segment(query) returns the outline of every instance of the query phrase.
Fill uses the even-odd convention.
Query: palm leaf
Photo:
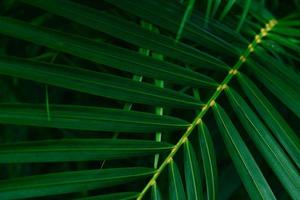
[[[99,42],[94,41],[89,39],[48,29],[30,25],[21,21],[4,17],[0,17],[0,33],[13,37],[33,42],[37,44],[42,45],[83,58],[88,59],[97,63],[107,65],[122,70],[131,72],[140,75],[146,75],[154,78],[163,79],[176,82],[183,84],[190,84],[194,86],[201,86],[212,87],[216,86],[215,81],[209,77],[180,67],[177,65],[152,59],[126,49]]]
[[[180,173],[176,164],[173,160],[171,160],[169,166],[169,198],[173,200],[184,200],[186,199],[186,195],[184,189]]]
[[[30,61],[23,59],[10,58],[6,57],[0,57],[0,74],[8,75],[31,80],[38,82],[45,83],[66,88],[71,89],[90,94],[107,97],[130,102],[135,102],[156,105],[172,106],[171,100],[174,100],[174,106],[183,107],[193,107],[195,108],[200,106],[199,101],[187,95],[178,93],[167,89],[163,89],[144,83],[143,84],[123,78],[104,73],[61,65],[50,64],[38,62]],[[162,97],[162,93],[166,95]]]
[[[42,106],[27,104],[0,104],[1,109],[0,116],[1,123],[25,125],[46,127],[63,128],[83,130],[91,130],[133,132],[146,132],[181,129],[187,127],[188,123],[180,119],[164,116],[157,116],[157,115],[140,112],[119,110],[117,109],[101,108],[93,107],[75,106],[51,105],[51,119],[49,122],[45,111]],[[161,122],[165,118],[165,123]]]
[[[194,199],[198,200],[203,199],[202,188],[199,163],[196,158],[195,150],[194,149],[189,141],[184,142],[184,160],[185,174],[187,193],[188,199]]]
[[[289,193],[291,197],[296,198],[300,195],[298,190],[300,183],[299,174],[291,162],[288,157],[272,136],[267,129],[255,114],[242,98],[232,89],[226,91],[234,109],[238,115],[250,136],[255,143],[257,147],[265,158],[269,165],[277,176],[283,185]]]
[[[299,157],[300,159],[300,143],[299,139],[294,131],[290,128],[288,124],[265,97],[260,90],[256,87],[254,83],[244,75],[240,75],[238,80],[243,88],[249,99],[255,107],[260,114],[267,125],[268,125],[275,135],[280,143],[284,146],[286,150],[293,159],[299,168],[300,164]]]
[[[84,25],[96,30],[107,33],[113,36],[131,43],[163,54],[189,63],[194,64],[198,67],[204,67],[216,69],[226,69],[227,65],[222,61],[196,49],[179,42],[178,41],[175,45],[173,40],[161,34],[154,33],[143,29],[133,23],[127,21],[99,11],[95,9],[65,0],[64,1],[60,0],[48,1],[24,0],[23,2],[39,7],[53,13]],[[204,63],[200,66],[199,63]]]
[[[139,179],[147,177],[153,173],[153,169],[141,168],[115,168],[117,169],[89,170],[85,170],[70,172],[66,172],[56,173],[44,175],[39,175],[9,180],[10,181],[0,181],[0,195],[1,199],[18,199],[23,198],[36,197],[48,195],[68,193],[72,192],[76,192],[80,189],[90,190],[91,189],[100,188],[122,184],[138,180]]]
[[[248,192],[252,199],[275,199],[275,197],[271,190],[270,186],[269,186],[256,163],[250,152],[241,138],[235,127],[232,122],[226,114],[224,110],[218,105],[214,105],[214,114],[216,119],[223,138],[228,150],[230,155],[241,178]]]
[[[135,0],[120,1],[114,0],[97,1],[67,0],[27,0],[17,1],[5,0],[0,2],[0,103],[0,122],[1,126],[0,145],[0,199],[48,198],[63,199],[247,199],[246,193],[252,199],[298,199],[300,186],[299,177],[299,139],[298,134],[300,110],[299,79],[299,14],[291,12],[294,0],[268,2],[257,0],[238,1],[230,0],[225,2],[218,0],[197,1]]]
[[[77,199],[78,200],[109,200],[113,199],[124,200],[130,200],[135,198],[138,194],[139,193],[133,192],[124,192],[122,193],[118,193],[102,195],[89,197]]]
[[[139,140],[124,140],[102,139],[65,139],[63,140],[52,140],[33,142],[27,142],[8,144],[0,145],[0,163],[12,163],[35,162],[48,162],[77,161],[113,159],[149,155],[170,150],[172,145],[160,142],[145,141]]]
[[[213,199],[211,200],[217,199],[217,190],[218,180],[217,170],[216,157],[213,144],[212,139],[208,130],[204,123],[200,123],[198,130],[199,141],[203,163],[205,176],[207,193],[207,199]]]
[[[300,94],[295,87],[292,87],[285,82],[277,76],[273,74],[272,74],[265,69],[259,66],[259,65],[252,62],[249,62],[248,66],[249,66],[254,69],[258,79],[278,98],[288,107],[299,117],[300,117],[300,104],[299,106],[300,100]],[[285,91],[290,91],[286,93]],[[284,94],[286,95],[281,95]]]
[[[138,2],[131,0],[121,2],[116,0],[104,0],[110,3],[144,19],[146,19],[153,24],[155,24],[175,33],[177,33],[179,25],[181,21],[181,16],[183,15],[178,15],[178,12],[173,12],[177,10],[171,8],[172,6],[166,7],[161,7],[160,5],[162,1],[161,0],[153,1],[149,1],[143,0]],[[183,38],[187,37],[190,41],[191,40],[208,48],[212,48],[216,51],[236,53],[239,54],[236,50],[232,45],[221,38],[217,36],[210,32],[209,32],[202,28],[187,24],[185,26],[185,32],[182,36]],[[166,10],[170,7],[172,12],[170,12],[170,9]]]
[[[158,184],[154,184],[152,187],[151,194],[151,199],[154,200],[162,200],[161,193],[157,185]]]

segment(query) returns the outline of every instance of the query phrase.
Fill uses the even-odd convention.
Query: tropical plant
[[[292,1],[230,0],[226,1],[214,0],[199,1],[191,0],[107,0],[103,1],[37,0],[25,0],[19,1],[1,0],[0,35],[1,54],[0,59],[1,89],[0,119],[1,127],[0,162],[1,177],[0,186],[0,199],[21,199],[25,198],[54,199],[188,199],[300,199],[300,142],[299,137],[300,97],[299,59],[300,49],[300,16],[297,1]]]

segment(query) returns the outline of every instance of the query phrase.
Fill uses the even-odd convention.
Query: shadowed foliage
[[[89,200],[170,199],[174,200],[279,199],[300,199],[300,142],[299,138],[300,96],[300,73],[299,69],[300,41],[300,3],[296,0],[281,1],[261,0],[107,0],[100,1],[87,0],[2,0],[0,4],[0,130],[0,199],[74,199]]]

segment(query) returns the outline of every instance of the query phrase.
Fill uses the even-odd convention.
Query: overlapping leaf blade
[[[99,160],[103,160],[132,157],[137,156],[153,155],[153,154],[167,151],[171,149],[172,145],[161,142],[143,140],[97,139],[65,139],[61,140],[52,140],[29,142],[2,144],[0,146],[0,163],[12,163],[35,162],[49,162],[76,161]]]
[[[220,20],[222,20],[229,12],[232,8],[235,3],[235,0],[228,0],[225,7],[223,9],[221,14],[220,15]]]
[[[233,162],[249,195],[250,195],[251,199],[276,199],[270,187],[264,177],[261,171],[257,165],[253,157],[245,144],[239,134],[232,122],[226,113],[219,105],[215,105],[213,108],[214,113],[217,123],[225,144]]]
[[[260,114],[262,118],[270,128],[279,141],[284,147],[296,164],[300,169],[300,142],[298,137],[294,131],[283,118],[263,94],[255,85],[250,79],[248,79],[246,75],[239,74],[238,79],[242,87],[249,99]]]
[[[105,0],[110,3],[116,6],[142,18],[148,20],[152,23],[158,25],[175,33],[178,31],[179,24],[180,24],[182,15],[178,15],[178,9],[169,9],[172,7],[163,7],[159,5],[164,1],[152,1],[142,0],[138,2],[133,0],[122,1],[114,0]],[[229,43],[221,38],[206,30],[202,28],[190,24],[186,24],[185,31],[182,37],[193,41],[199,44],[204,45],[208,48],[212,49],[215,51],[221,52],[224,54],[239,54],[239,52]],[[181,9],[182,13],[184,12],[184,9]]]
[[[215,151],[214,150],[213,142],[210,134],[207,128],[203,122],[198,126],[198,137],[200,146],[204,169],[205,179],[206,181],[207,199],[213,200],[217,200],[217,196],[218,188],[217,190],[218,181],[217,168]]]
[[[248,13],[251,6],[252,0],[245,0],[247,1],[243,1],[244,5],[242,5],[243,10],[242,15],[240,18],[240,21],[239,22],[236,30],[239,31],[240,31],[240,30],[246,19]]]
[[[64,33],[53,30],[30,25],[24,22],[10,18],[4,17],[0,17],[0,33],[13,37],[42,45],[67,53],[102,64],[139,75],[143,75],[154,78],[165,80],[179,84],[185,84],[197,87],[201,86],[206,87],[215,87],[216,85],[215,81],[207,76],[192,71],[171,63],[162,61],[145,56],[133,51],[101,42],[96,42],[92,40],[82,37]]]
[[[24,59],[18,59],[10,57],[0,57],[0,74],[3,74],[48,84],[79,91],[95,95],[107,97],[130,102],[141,103],[153,105],[158,105],[196,108],[200,106],[199,101],[196,99],[187,95],[167,89],[162,89],[146,83],[142,83],[124,78],[104,73],[61,65],[57,65],[31,61]]]
[[[276,141],[264,125],[252,110],[242,98],[232,89],[227,89],[226,92],[227,96],[228,96],[233,108],[239,117],[246,130],[266,161],[277,176],[281,182],[283,186],[287,191],[292,198],[297,199],[300,195],[300,189],[299,191],[300,184],[300,180],[299,173],[291,162],[289,158]]]
[[[295,89],[290,85],[277,76],[269,72],[261,66],[252,61],[249,60],[248,66],[250,66],[259,81],[261,81],[269,90],[289,108],[293,112],[299,117],[300,117],[300,94],[297,89]]]
[[[268,33],[268,37],[272,40],[277,42],[281,45],[287,48],[294,50],[295,52],[299,54],[300,52],[300,50],[299,41],[298,44],[294,41],[298,41],[296,40],[292,40],[294,39],[287,37],[289,38],[283,37],[285,36],[278,35],[274,33],[270,33],[269,35]]]
[[[160,191],[157,184],[156,183],[152,186],[151,191],[151,200],[162,200],[161,192]]]
[[[221,0],[214,0],[213,3],[214,1],[214,6],[212,10],[212,18],[215,16],[221,4]]]
[[[176,164],[173,160],[171,160],[168,166],[169,166],[169,199],[174,200],[185,200],[186,198],[186,196],[180,173]]]
[[[190,141],[188,139],[184,144],[184,159],[185,179],[187,191],[187,196],[189,200],[199,200],[203,199],[202,185],[201,180],[200,170],[199,163],[198,163],[195,151]]]
[[[46,10],[50,12],[87,26],[93,29],[104,32],[118,38],[142,47],[158,52],[176,59],[183,60],[188,63],[193,64],[197,67],[203,67],[213,69],[224,69],[228,68],[226,64],[220,60],[196,49],[179,42],[175,43],[171,38],[155,33],[146,30],[139,27],[139,26],[120,18],[115,17],[86,6],[65,0],[55,0],[51,1],[35,0],[24,0],[22,1]]]
[[[279,60],[280,57],[275,58],[268,54],[265,50],[261,48],[257,48],[255,51],[255,60],[260,62],[264,64],[262,65],[267,68],[269,72],[273,73],[285,79],[286,83],[290,84],[295,90],[299,89],[300,85],[300,78],[299,74],[286,63],[281,60]]]
[[[185,25],[189,19],[189,18],[191,15],[194,7],[195,1],[196,0],[189,0],[183,16],[179,27],[177,32],[175,40],[176,40],[177,43],[181,37],[184,30]]]
[[[44,196],[48,195],[61,194],[80,191],[84,190],[88,190],[98,188],[103,188],[111,186],[118,185],[130,182],[150,176],[153,172],[152,169],[137,167],[132,168],[125,168],[86,170],[77,171],[69,172],[64,172],[40,175],[26,177],[13,179],[9,180],[0,181],[0,199],[15,199]]]
[[[137,197],[138,195],[138,193],[136,192],[121,192],[123,193],[118,193],[108,194],[96,196],[90,196],[90,197],[75,199],[78,200],[131,200]]]
[[[188,126],[188,123],[183,120],[177,118],[166,116],[160,116],[153,114],[143,113],[145,112],[128,111],[117,109],[102,108],[92,107],[64,105],[50,105],[51,121],[47,117],[47,113],[43,105],[21,104],[0,104],[0,122],[8,124],[26,125],[46,127],[62,128],[82,130],[105,131],[132,132],[152,132],[166,130],[175,130],[182,129]]]

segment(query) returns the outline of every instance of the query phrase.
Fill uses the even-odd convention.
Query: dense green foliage
[[[298,0],[281,1],[259,0],[131,0],[1,0],[0,5],[0,193],[0,199],[83,199],[87,200],[148,199],[202,200],[251,199],[300,199],[300,124],[300,58],[300,4]]]

